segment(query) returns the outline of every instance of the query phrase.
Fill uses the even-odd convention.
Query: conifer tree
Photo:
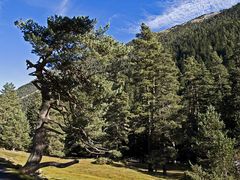
[[[183,94],[184,106],[186,109],[187,114],[193,117],[197,115],[199,112],[203,112],[210,104],[211,103],[214,92],[213,93],[214,88],[213,83],[214,85],[214,80],[210,72],[205,66],[205,65],[202,61],[200,64],[197,60],[192,57],[190,57],[185,60],[184,59],[183,74],[183,78],[182,76],[183,84]]]
[[[240,130],[240,114],[239,110],[240,102],[240,45],[239,43],[237,47],[234,51],[234,55],[230,57],[229,63],[230,79],[232,83],[231,86],[231,93],[226,99],[226,103],[225,108],[222,114],[226,125],[226,127],[229,131],[228,130],[228,135],[233,138],[236,138],[238,146],[239,146],[240,133],[239,128]]]
[[[195,138],[197,130],[197,117],[200,112],[205,112],[208,106],[211,105],[214,92],[214,88],[213,85],[214,81],[212,76],[205,66],[204,62],[199,63],[195,58],[191,57],[184,60],[182,78],[182,84],[183,88],[182,92],[183,96],[183,113],[187,119],[183,123],[183,133],[184,135],[182,141],[181,154],[185,159],[195,161],[196,155],[194,151],[191,147],[195,142]]]
[[[105,115],[106,121],[106,127],[107,139],[110,149],[117,150],[120,154],[123,150],[127,150],[128,137],[130,129],[129,130],[131,112],[130,114],[130,112],[129,95],[122,89],[121,91],[120,86],[116,91],[115,89],[115,94],[111,97],[109,106],[107,111]]]
[[[214,106],[209,106],[206,113],[200,113],[198,116],[198,130],[196,138],[196,144],[195,148],[197,149],[198,155],[197,164],[200,168],[196,166],[193,169],[193,173],[190,173],[190,177],[197,177],[200,179],[234,179],[236,172],[234,162],[234,141],[227,137],[226,133],[224,133],[224,122],[220,120],[220,115],[216,112]]]
[[[130,85],[128,73],[129,73],[129,56],[130,48],[127,46],[119,46],[118,51],[122,51],[122,55],[117,57],[112,60],[108,67],[108,79],[112,84],[111,89],[112,93],[108,101],[108,108],[104,117],[106,120],[106,127],[107,143],[110,149],[118,156],[122,156],[122,153],[128,149],[128,137],[130,133],[130,123],[131,119],[130,104],[131,98],[130,100],[130,95],[132,91]]]
[[[29,137],[30,129],[29,124],[27,120],[20,104],[20,100],[17,95],[14,85],[12,83],[8,83],[3,86],[2,92],[1,90],[0,103],[1,104],[0,111],[0,142],[1,146],[7,149],[10,149],[25,150],[29,148],[30,140],[30,135]]]
[[[92,32],[94,28],[95,20],[92,20],[87,17],[71,17],[73,18],[58,16],[53,16],[48,18],[47,22],[47,26],[42,26],[32,20],[23,21],[21,20],[15,22],[16,26],[21,30],[24,35],[24,39],[31,44],[33,49],[32,52],[40,58],[36,62],[34,61],[27,60],[27,67],[33,69],[31,75],[37,78],[32,82],[40,92],[42,97],[42,101],[38,118],[38,125],[35,131],[33,139],[33,144],[30,156],[21,171],[28,174],[33,173],[39,169],[47,166],[66,167],[79,162],[77,159],[67,163],[46,162],[42,163],[41,162],[43,154],[47,147],[47,131],[56,132],[55,130],[48,127],[49,124],[58,123],[57,121],[50,119],[50,113],[52,108],[59,110],[60,102],[64,102],[75,99],[71,96],[71,92],[79,81],[83,82],[87,82],[88,76],[87,71],[87,67],[84,69],[80,69],[83,67],[74,66],[84,58],[89,60],[86,64],[91,63],[91,60],[87,57],[92,53],[90,47],[85,45],[84,39],[88,33]],[[61,105],[60,109],[65,109]],[[61,122],[59,122],[59,126],[61,126]]]
[[[224,105],[224,101],[226,98],[226,97],[230,95],[231,89],[231,84],[229,78],[230,77],[227,68],[222,64],[223,62],[223,60],[221,56],[220,58],[215,50],[211,55],[211,60],[207,64],[208,69],[209,69],[212,76],[214,80],[213,83],[214,88],[213,93],[212,103],[216,108],[217,106],[217,110],[221,112],[222,109]]]
[[[99,149],[105,148],[112,154],[110,151],[117,150],[119,155],[119,150],[123,148],[122,143],[127,141],[127,130],[122,125],[128,126],[127,102],[128,96],[126,92],[124,82],[125,84],[126,77],[122,71],[124,70],[121,64],[127,60],[129,48],[106,35],[102,34],[101,37],[97,37],[90,39],[85,39],[91,46],[93,53],[89,58],[92,59],[92,64],[88,64],[88,73],[93,75],[89,76],[88,83],[79,84],[72,93],[77,97],[77,102],[75,110],[72,111],[72,122],[70,128],[83,128],[85,131],[94,142],[98,142],[97,146],[100,151],[98,153],[93,147],[88,147],[81,141],[74,138],[79,131],[72,131],[67,138],[67,145],[74,147],[78,146],[87,148],[87,152],[93,155],[102,155],[107,152]],[[99,67],[96,68],[96,62]],[[70,139],[75,139],[74,142]],[[84,64],[79,63],[80,66]]]
[[[136,124],[133,126],[138,127],[138,131],[142,129],[147,135],[148,153],[149,171],[153,171],[153,167],[152,156],[155,156],[155,149],[159,152],[158,156],[160,156],[162,164],[165,164],[169,161],[171,156],[165,157],[166,153],[166,148],[170,146],[174,146],[174,140],[172,137],[172,131],[178,126],[178,122],[171,117],[175,114],[179,108],[179,102],[180,98],[177,94],[179,87],[178,76],[179,72],[171,56],[158,41],[155,36],[145,24],[142,24],[141,31],[133,42],[133,50],[131,55],[131,59],[133,75],[132,76],[135,88],[135,94],[133,108]]]

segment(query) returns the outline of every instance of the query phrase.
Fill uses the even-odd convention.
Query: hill
[[[31,94],[35,94],[33,93],[37,92],[37,88],[31,83],[27,83],[29,84],[26,84],[22,86],[17,89],[17,93],[20,98],[23,99],[30,95]]]
[[[233,54],[233,53],[239,44],[240,36],[240,3],[230,9],[224,10],[218,13],[212,13],[208,15],[204,15],[188,22],[182,25],[179,25],[162,32],[157,33],[159,40],[167,47],[173,52],[174,55],[180,66],[183,59],[191,56],[195,57],[198,61],[202,61],[206,62],[211,59],[211,53],[215,51],[219,56],[223,58],[224,65],[229,65],[229,60]]]

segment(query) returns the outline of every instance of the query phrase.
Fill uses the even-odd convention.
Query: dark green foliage
[[[209,71],[205,66],[203,62],[198,63],[193,57],[191,57],[184,60],[183,71],[183,79],[182,77],[183,85],[183,96],[184,106],[186,110],[187,115],[192,117],[196,116],[199,112],[201,112],[206,109],[206,107],[210,105],[210,103],[212,103],[214,91],[214,80]]]
[[[206,62],[210,62],[213,51],[217,51],[218,55],[223,57],[224,64],[226,64],[229,58],[232,54],[234,49],[239,41],[239,12],[240,6],[239,4],[229,10],[225,10],[221,13],[201,22],[190,22],[185,25],[180,26],[170,29],[169,31],[161,32],[158,34],[161,41],[166,45],[171,48],[174,53],[179,64],[181,64],[181,60],[192,56],[199,60]]]
[[[41,98],[39,93],[29,94],[28,98],[23,98],[22,103],[22,105],[26,105],[25,108],[25,112],[27,119],[29,122],[31,131],[30,132],[31,138],[34,134],[34,132],[37,126],[38,116],[40,107],[41,99]],[[23,99],[28,99],[28,103],[23,103],[27,101]]]
[[[240,29],[239,13],[240,9],[240,3],[229,10],[225,10],[206,19],[204,17],[200,17],[197,21],[191,21],[183,25],[177,26],[168,30],[158,33],[157,36],[166,48],[170,49],[182,74],[181,80],[182,84],[181,94],[183,95],[183,100],[184,110],[182,113],[186,120],[183,124],[182,134],[184,138],[181,139],[182,143],[179,147],[180,159],[196,161],[197,156],[190,147],[192,145],[196,143],[195,138],[197,130],[197,113],[204,113],[208,105],[213,105],[218,113],[220,113],[226,129],[229,136],[238,140],[239,136],[239,129],[238,100],[239,96],[238,87],[239,81],[238,70],[239,44],[240,37],[239,33]]]
[[[128,149],[126,145],[127,145],[128,141],[128,137],[130,129],[129,125],[130,117],[130,109],[128,96],[129,95],[124,92],[120,92],[112,98],[111,103],[108,110],[105,115],[106,121],[106,129],[107,137],[106,137],[109,143],[109,147],[112,149],[121,150]]]
[[[240,129],[240,116],[239,112],[240,100],[240,51],[239,49],[240,45],[238,44],[236,49],[234,50],[234,54],[231,58],[231,62],[229,63],[230,71],[230,79],[232,83],[231,88],[231,93],[228,97],[227,95],[225,107],[226,107],[226,113],[223,114],[223,117],[226,124],[226,128],[229,130],[228,133],[231,137],[233,137],[237,139],[237,144],[239,147]]]
[[[198,63],[193,57],[191,57],[184,60],[183,67],[183,71],[181,80],[182,82],[183,109],[181,113],[182,113],[186,120],[183,122],[182,127],[183,138],[179,141],[182,141],[181,156],[183,156],[185,160],[189,158],[193,162],[196,156],[194,151],[191,147],[194,143],[194,137],[196,136],[197,126],[196,121],[198,113],[205,112],[206,108],[213,102],[214,98],[213,93],[214,95],[214,84],[213,86],[214,81],[209,70],[207,70],[203,62]]]
[[[35,72],[31,73],[30,75],[40,78],[32,83],[40,90],[43,88],[40,84],[42,83],[47,86],[46,88],[50,91],[55,98],[59,98],[59,94],[65,94],[60,98],[64,98],[64,96],[68,90],[72,89],[77,81],[84,79],[82,71],[81,67],[73,68],[74,64],[81,60],[81,56],[83,52],[91,54],[91,52],[84,48],[84,37],[80,36],[85,33],[90,32],[93,28],[96,20],[91,20],[87,17],[75,17],[71,18],[58,16],[53,16],[48,18],[47,27],[38,24],[32,20],[28,20],[25,22],[20,20],[15,22],[16,26],[18,26],[24,34],[24,39],[31,44],[33,48],[32,52],[38,56],[39,56],[39,60],[35,64],[27,59],[27,64],[28,68],[50,68],[48,72],[44,72],[41,78],[39,73]],[[73,71],[68,71],[70,69]]]
[[[85,37],[86,45],[90,47],[92,52],[83,62],[78,64],[79,67],[86,67],[86,73],[90,75],[87,83],[83,82],[79,82],[78,87],[77,85],[71,93],[76,97],[75,102],[75,107],[71,109],[71,116],[67,118],[71,122],[68,128],[68,135],[66,141],[68,151],[79,146],[86,149],[91,154],[97,153],[95,148],[89,147],[89,143],[85,144],[81,138],[87,138],[79,135],[80,129],[84,130],[88,137],[99,146],[97,149],[105,147],[110,150],[112,149],[119,150],[121,145],[121,140],[127,140],[127,134],[123,135],[115,129],[109,130],[113,127],[117,125],[118,129],[122,122],[122,117],[116,117],[112,118],[112,112],[116,114],[111,106],[115,106],[117,102],[113,102],[116,94],[112,91],[117,91],[114,86],[116,85],[114,76],[115,72],[110,72],[106,73],[106,70],[110,67],[112,62],[122,59],[128,52],[128,48],[109,37],[103,34],[100,36],[95,36],[100,32],[98,31]],[[115,137],[117,141],[110,139]],[[103,151],[99,153],[105,153]]]
[[[0,100],[1,107],[0,105],[0,143],[1,147],[8,149],[10,149],[25,150],[29,148],[30,141],[29,132],[30,134],[30,129],[29,124],[22,109],[20,102],[20,100],[17,95],[14,85],[11,83],[6,83],[1,91]]]
[[[180,107],[179,104],[180,98],[177,94],[179,89],[178,74],[178,70],[171,56],[157,40],[154,35],[147,26],[143,24],[141,27],[141,32],[133,42],[133,50],[131,53],[131,64],[132,76],[134,87],[133,113],[135,114],[133,127],[136,133],[143,133],[147,135],[148,152],[147,150],[149,164],[153,164],[152,160],[156,154],[154,152],[158,151],[158,156],[161,155],[161,161],[165,163],[171,160],[173,155],[169,155],[171,151],[165,150],[175,146],[173,135],[174,130],[178,127],[179,123],[173,116]]]
[[[107,102],[108,106],[106,113],[104,117],[106,120],[105,131],[106,133],[107,145],[110,149],[115,150],[110,153],[115,157],[119,157],[124,152],[128,149],[128,141],[129,143],[128,137],[131,130],[130,128],[131,116],[130,108],[131,101],[130,97],[131,93],[131,89],[129,83],[128,71],[129,71],[128,67],[129,61],[128,56],[129,48],[123,47],[120,48],[124,53],[111,61],[111,63],[108,67],[109,77],[108,75],[108,79],[112,84],[112,88],[111,86],[112,93],[110,97]],[[117,152],[113,154],[112,152]],[[120,155],[113,155],[118,154]]]
[[[234,141],[226,136],[226,135],[223,131],[224,127],[224,123],[220,120],[220,116],[215,111],[214,107],[210,106],[205,114],[199,114],[197,122],[198,129],[196,139],[196,144],[194,148],[197,150],[198,156],[197,162],[200,167],[196,166],[193,167],[193,172],[187,175],[192,178],[189,179],[219,179],[223,180],[228,179],[234,179],[236,170],[234,166]]]

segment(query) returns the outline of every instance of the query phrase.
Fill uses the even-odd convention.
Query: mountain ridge
[[[231,14],[231,11],[238,11],[238,15],[239,14],[237,17],[240,17],[240,12],[239,8],[237,7],[240,7],[240,3],[239,3],[235,5],[230,8],[221,10],[222,11],[213,12],[201,15],[188,21],[178,25],[176,25],[165,30],[157,32],[158,33],[164,33],[169,32],[173,30],[178,30],[178,28],[182,28],[186,26],[192,25],[196,23],[201,23],[208,20],[212,20],[214,18],[221,18],[222,15],[226,15]],[[230,15],[229,17],[231,17]]]

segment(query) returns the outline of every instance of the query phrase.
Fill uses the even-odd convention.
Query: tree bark
[[[33,145],[30,156],[29,157],[26,163],[21,170],[25,173],[28,174],[34,173],[39,165],[42,159],[43,154],[46,149],[47,145],[47,131],[44,125],[47,121],[49,115],[50,105],[50,100],[44,100],[43,98],[41,109],[39,115],[38,126],[35,132],[33,139]]]
[[[167,167],[165,163],[162,168],[163,170],[163,175],[166,176],[167,176]]]
[[[64,168],[70,166],[79,162],[78,160],[74,160],[66,163],[48,162],[45,162],[41,163],[42,158],[45,151],[47,147],[47,133],[48,127],[44,126],[49,122],[50,119],[49,114],[51,107],[51,100],[49,94],[49,92],[46,87],[44,92],[44,90],[42,90],[42,102],[41,109],[39,113],[38,123],[38,127],[36,128],[35,133],[33,139],[33,144],[32,148],[31,153],[26,163],[22,168],[21,171],[26,174],[31,174],[35,173],[38,169],[45,167],[52,166],[60,168]]]
[[[148,172],[153,172],[153,168],[152,155],[152,113],[150,109],[149,110],[148,125],[148,133],[147,131],[148,135],[147,140],[148,142],[147,143],[148,159],[149,163],[148,161]]]
[[[153,87],[151,91],[152,95],[152,99],[147,101],[149,102],[148,103],[150,107],[149,109],[148,126],[148,156],[149,156],[151,160],[152,161],[148,163],[148,172],[153,172],[154,170],[154,166],[153,168],[154,164],[152,155],[152,144],[153,128],[154,114],[155,98],[156,89],[155,88],[156,84],[155,86],[155,77],[153,77]]]

